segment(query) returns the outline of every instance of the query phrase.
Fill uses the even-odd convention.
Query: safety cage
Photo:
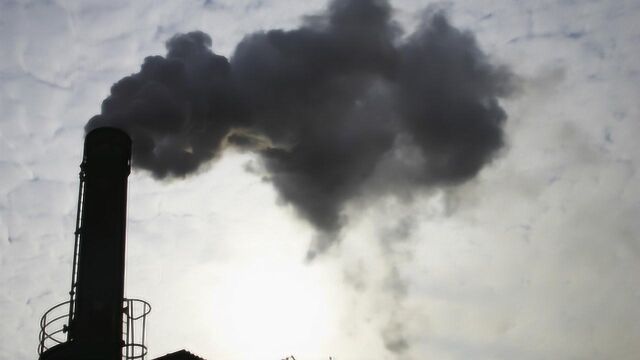
[[[128,360],[139,359],[144,360],[148,351],[146,345],[146,333],[147,315],[151,312],[151,307],[149,303],[143,300],[137,299],[123,299],[123,331],[122,360]],[[69,326],[73,318],[73,311],[68,311],[71,307],[71,301],[65,301],[49,309],[42,317],[40,323],[40,327],[38,351],[39,355],[52,348],[57,345],[72,341],[69,336]]]

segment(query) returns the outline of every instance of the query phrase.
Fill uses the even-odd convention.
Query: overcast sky
[[[299,360],[333,359],[635,359],[640,353],[640,197],[638,137],[640,133],[640,1],[558,0],[554,1],[478,0],[437,2],[455,27],[470,31],[494,63],[507,65],[520,79],[518,92],[500,101],[509,116],[505,124],[506,147],[476,178],[457,187],[350,201],[342,212],[349,219],[341,240],[309,263],[304,259],[316,233],[313,227],[277,195],[272,184],[250,170],[258,160],[252,153],[229,150],[199,174],[183,180],[155,181],[145,171],[134,171],[129,182],[126,296],[146,299],[153,307],[147,334],[151,358],[184,348],[207,359],[280,359],[292,354]],[[200,30],[211,35],[214,52],[229,57],[244,35],[259,30],[297,27],[304,16],[324,9],[325,1],[266,0],[178,1],[0,1],[0,355],[0,359],[35,359],[40,316],[50,307],[67,299],[70,282],[77,186],[85,123],[97,113],[113,82],[138,70],[146,55],[165,55],[165,42],[176,33]],[[394,17],[408,33],[415,28],[428,1],[392,1]]]

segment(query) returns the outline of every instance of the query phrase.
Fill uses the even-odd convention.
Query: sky
[[[152,306],[147,332],[150,358],[184,348],[207,359],[280,359],[293,354],[298,360],[333,359],[634,359],[640,351],[640,280],[640,192],[636,138],[640,132],[640,64],[640,1],[538,1],[494,0],[432,2],[405,0],[391,2],[393,17],[408,35],[418,28],[427,8],[442,9],[454,27],[471,33],[492,64],[505,65],[517,78],[517,89],[498,99],[507,116],[503,126],[504,146],[475,176],[455,186],[421,188],[346,199],[340,214],[349,220],[341,227],[339,239],[317,248],[318,230],[280,190],[257,170],[262,159],[253,152],[231,147],[187,178],[154,179],[146,170],[135,170],[129,178],[126,297],[147,299]],[[294,29],[326,7],[326,1],[211,1],[0,1],[0,231],[0,359],[35,359],[40,317],[50,307],[67,299],[70,281],[79,170],[85,123],[99,112],[113,82],[138,71],[146,55],[166,55],[165,42],[176,34],[199,30],[210,35],[214,53],[230,58],[246,34],[272,29]],[[322,250],[310,260],[309,249]]]

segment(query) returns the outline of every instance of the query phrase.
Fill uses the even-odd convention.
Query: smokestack
[[[82,207],[81,234],[78,262],[77,293],[75,315],[70,331],[73,338],[80,344],[85,344],[100,354],[105,354],[100,359],[121,359],[122,337],[122,310],[124,293],[127,179],[130,172],[131,141],[128,135],[122,131],[112,128],[99,128],[86,135],[83,160],[84,182],[84,195]]]
[[[74,254],[74,270],[69,315],[69,326],[62,329],[68,333],[66,342],[55,340],[54,333],[47,333],[45,328],[61,317],[47,320],[48,311],[43,318],[40,349],[41,353],[40,360],[87,360],[121,360],[123,348],[123,303],[124,293],[127,179],[130,172],[131,140],[124,131],[113,128],[103,127],[91,131],[86,135],[82,165],[79,207],[79,225],[77,231],[76,254]],[[50,339],[59,344],[50,348],[43,344]]]

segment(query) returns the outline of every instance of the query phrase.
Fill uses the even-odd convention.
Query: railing
[[[146,319],[151,310],[150,304],[145,301],[138,299],[123,299],[123,339],[122,352],[123,360],[133,360],[137,359],[144,360],[148,351],[145,344],[146,338]],[[40,323],[40,327],[38,351],[39,355],[57,345],[73,340],[68,337],[69,324],[74,315],[68,312],[70,301],[65,301],[49,309],[42,317]]]
[[[123,358],[128,360],[135,359],[139,359],[144,360],[148,352],[145,344],[146,330],[146,318],[151,310],[150,304],[145,301],[138,299],[125,299],[123,310],[124,315],[123,320]]]
[[[66,307],[70,304],[70,301],[66,301],[49,309],[42,317],[40,323],[40,327],[38,353],[40,355],[45,351],[54,346],[68,341],[69,340],[67,336],[62,334],[68,333],[68,324],[69,314]]]

